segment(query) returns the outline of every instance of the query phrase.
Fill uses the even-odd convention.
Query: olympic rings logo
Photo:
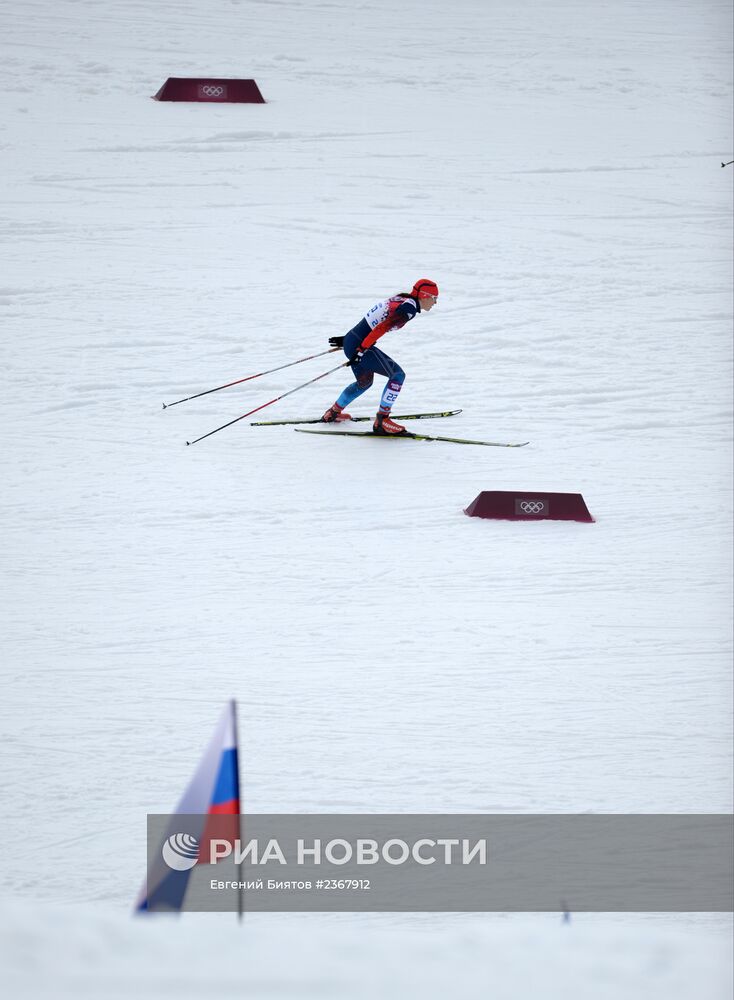
[[[544,511],[545,505],[543,501],[526,501],[520,501],[520,508],[523,513],[530,514],[538,514]]]
[[[214,98],[223,97],[225,92],[224,86],[218,85],[202,85],[201,90],[203,96]]]

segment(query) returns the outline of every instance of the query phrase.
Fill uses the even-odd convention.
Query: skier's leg
[[[366,351],[358,363],[350,365],[356,381],[346,387],[332,406],[324,413],[322,420],[327,423],[351,419],[349,415],[343,412],[344,408],[366,391],[373,383],[375,369],[368,359],[372,351]],[[343,346],[344,353],[348,359],[353,358],[356,354],[360,344],[366,334],[361,322],[345,335]]]
[[[395,361],[378,349],[374,349],[378,356],[377,361],[380,373],[385,374],[388,380],[382,395],[378,412],[373,427],[374,433],[385,434],[397,434],[406,433],[405,428],[390,419],[391,409],[397,399],[405,380],[405,372]]]
[[[391,376],[383,391],[378,411],[388,416],[391,409],[398,397],[405,379],[405,373],[400,369]]]
[[[345,388],[336,401],[326,412],[321,419],[325,422],[332,422],[351,419],[348,414],[343,413],[344,408],[350,404],[370,388],[373,382],[374,376],[372,372],[366,371],[354,382]]]

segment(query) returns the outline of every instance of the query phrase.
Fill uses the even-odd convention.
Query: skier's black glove
[[[343,336],[334,336],[329,338],[329,343],[331,347],[336,348],[342,348],[344,343],[345,337]]]
[[[354,366],[360,363],[364,355],[365,352],[360,346],[357,350],[349,360],[350,365]]]

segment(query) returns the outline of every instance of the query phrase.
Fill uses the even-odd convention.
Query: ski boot
[[[391,435],[393,436],[407,434],[406,428],[390,419],[389,413],[378,412],[373,425],[373,433],[386,436]]]
[[[343,412],[343,408],[336,403],[334,403],[324,414],[321,419],[322,422],[328,423],[345,421],[349,421],[353,418],[347,413]]]

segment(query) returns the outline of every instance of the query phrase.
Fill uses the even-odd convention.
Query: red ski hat
[[[425,278],[423,279],[419,279],[414,285],[412,291],[412,296],[416,298],[432,297],[437,298],[439,293],[438,287],[435,282],[430,279]]]

